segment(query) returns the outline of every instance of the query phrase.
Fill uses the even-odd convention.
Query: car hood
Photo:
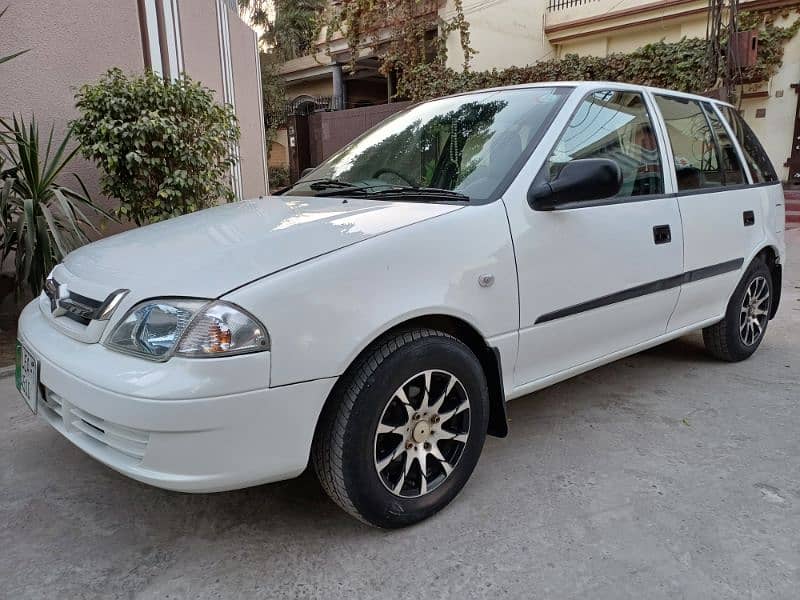
[[[64,267],[76,278],[108,289],[129,288],[139,298],[168,295],[216,297],[253,280],[332,251],[357,243],[383,233],[459,209],[459,205],[313,197],[265,197],[220,206],[118,234],[83,247],[69,254],[64,261]]]

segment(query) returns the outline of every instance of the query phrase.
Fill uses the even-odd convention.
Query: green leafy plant
[[[447,40],[451,33],[457,33],[463,55],[462,70],[468,72],[471,59],[476,52],[470,45],[470,29],[464,13],[463,0],[452,0],[451,10],[454,16],[446,20],[439,17],[439,10],[446,3],[442,0],[345,0],[328,3],[319,20],[318,25],[325,30],[327,47],[330,55],[332,39],[340,32],[350,50],[351,68],[355,68],[356,59],[365,46],[374,48],[380,60],[380,72],[386,75],[393,71],[401,75],[406,71],[424,65],[434,65],[439,68],[443,68],[447,60]]]
[[[163,220],[211,206],[218,200],[231,201],[234,197],[230,184],[231,167],[237,162],[231,151],[241,135],[232,106],[216,104],[211,90],[185,76],[173,81],[166,81],[151,72],[136,76],[128,76],[118,69],[110,69],[98,82],[82,86],[76,96],[76,105],[81,115],[71,123],[76,136],[81,143],[83,155],[95,162],[101,171],[100,185],[104,193],[119,200],[118,216],[129,219],[139,225]]]
[[[269,151],[274,140],[277,129],[285,124],[287,113],[285,85],[279,71],[279,66],[284,62],[313,52],[315,42],[319,34],[318,17],[326,5],[326,0],[237,0],[240,16],[246,21],[264,31],[261,39],[264,51],[260,52],[263,104],[267,147]]]
[[[311,53],[319,31],[317,17],[327,4],[326,0],[238,0],[239,12],[244,20],[264,30],[262,38],[264,44],[279,61],[289,60]]]
[[[782,16],[789,17],[790,5],[781,8],[762,11],[743,11],[738,14],[739,30],[758,29],[758,57],[756,64],[743,69],[742,77],[745,82],[755,82],[766,81],[776,73],[782,64],[784,52],[784,45],[800,31],[800,18],[795,19],[793,23],[783,27],[775,25],[775,21]],[[800,2],[792,6],[795,10],[800,9]]]
[[[271,193],[289,185],[290,181],[290,177],[288,169],[284,167],[269,167],[269,186]]]
[[[4,63],[13,59],[29,51],[28,49],[20,51],[10,54],[11,55],[0,56],[0,64]],[[8,6],[0,10],[0,17],[1,19],[8,9]]]
[[[14,117],[11,123],[0,120],[0,225],[2,229],[0,252],[3,261],[13,254],[18,295],[28,291],[35,295],[40,293],[46,277],[56,264],[70,251],[88,242],[87,231],[100,232],[87,215],[111,217],[93,202],[80,178],[74,174],[80,190],[73,189],[58,182],[77,151],[77,147],[69,149],[71,138],[69,131],[58,146],[53,145],[53,128],[51,127],[46,145],[41,144],[38,126],[34,117],[28,124]]]
[[[459,92],[492,87],[542,81],[597,80],[622,81],[695,92],[702,83],[702,75],[706,59],[704,39],[684,39],[678,42],[669,43],[662,41],[649,44],[629,53],[616,53],[603,57],[568,54],[559,59],[539,61],[527,66],[485,71],[458,71],[436,63],[418,65],[404,72],[398,81],[398,94],[413,100],[420,100]]]
[[[267,146],[269,151],[271,143],[275,140],[277,129],[286,124],[287,109],[285,85],[278,71],[278,65],[275,61],[274,55],[260,52],[263,106],[264,110],[264,121]]]

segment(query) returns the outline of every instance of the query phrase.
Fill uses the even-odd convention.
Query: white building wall
[[[761,140],[775,167],[781,180],[785,181],[788,177],[789,170],[785,163],[790,156],[796,111],[798,106],[798,95],[791,85],[800,83],[800,33],[787,43],[784,49],[784,58],[782,67],[765,86],[761,86],[757,89],[766,90],[770,97],[745,100],[741,104],[742,114]],[[794,12],[789,18],[779,20],[776,24],[785,26],[800,18],[800,12]],[[756,111],[762,108],[767,112],[764,117],[756,118]]]
[[[478,52],[471,61],[471,69],[476,70],[500,69],[511,66],[522,66],[554,56],[553,49],[544,34],[545,0],[464,0],[463,6],[466,19],[470,26],[471,44]],[[448,66],[459,70],[463,63],[463,55],[457,31],[448,37]],[[454,15],[453,0],[448,0],[439,15],[447,21]]]

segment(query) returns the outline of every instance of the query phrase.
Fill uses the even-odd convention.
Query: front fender
[[[396,325],[410,319],[431,314],[451,315],[469,323],[487,339],[517,330],[519,314],[516,270],[508,223],[502,202],[472,206],[386,233],[301,264],[234,291],[224,298],[249,310],[266,325],[271,338],[270,385],[275,386],[340,375],[369,343]],[[494,275],[494,284],[488,287],[479,286],[478,277],[488,274]],[[505,368],[513,368],[513,358],[504,356]]]

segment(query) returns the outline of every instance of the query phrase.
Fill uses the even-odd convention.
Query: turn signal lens
[[[223,352],[229,350],[232,342],[232,334],[230,330],[226,325],[218,323],[213,323],[209,328],[208,337],[209,335],[209,348],[214,352]]]
[[[241,309],[229,303],[218,301],[208,306],[196,316],[185,331],[176,351],[177,355],[191,357],[212,357],[262,351],[269,349],[269,338],[265,328],[253,317]]]

